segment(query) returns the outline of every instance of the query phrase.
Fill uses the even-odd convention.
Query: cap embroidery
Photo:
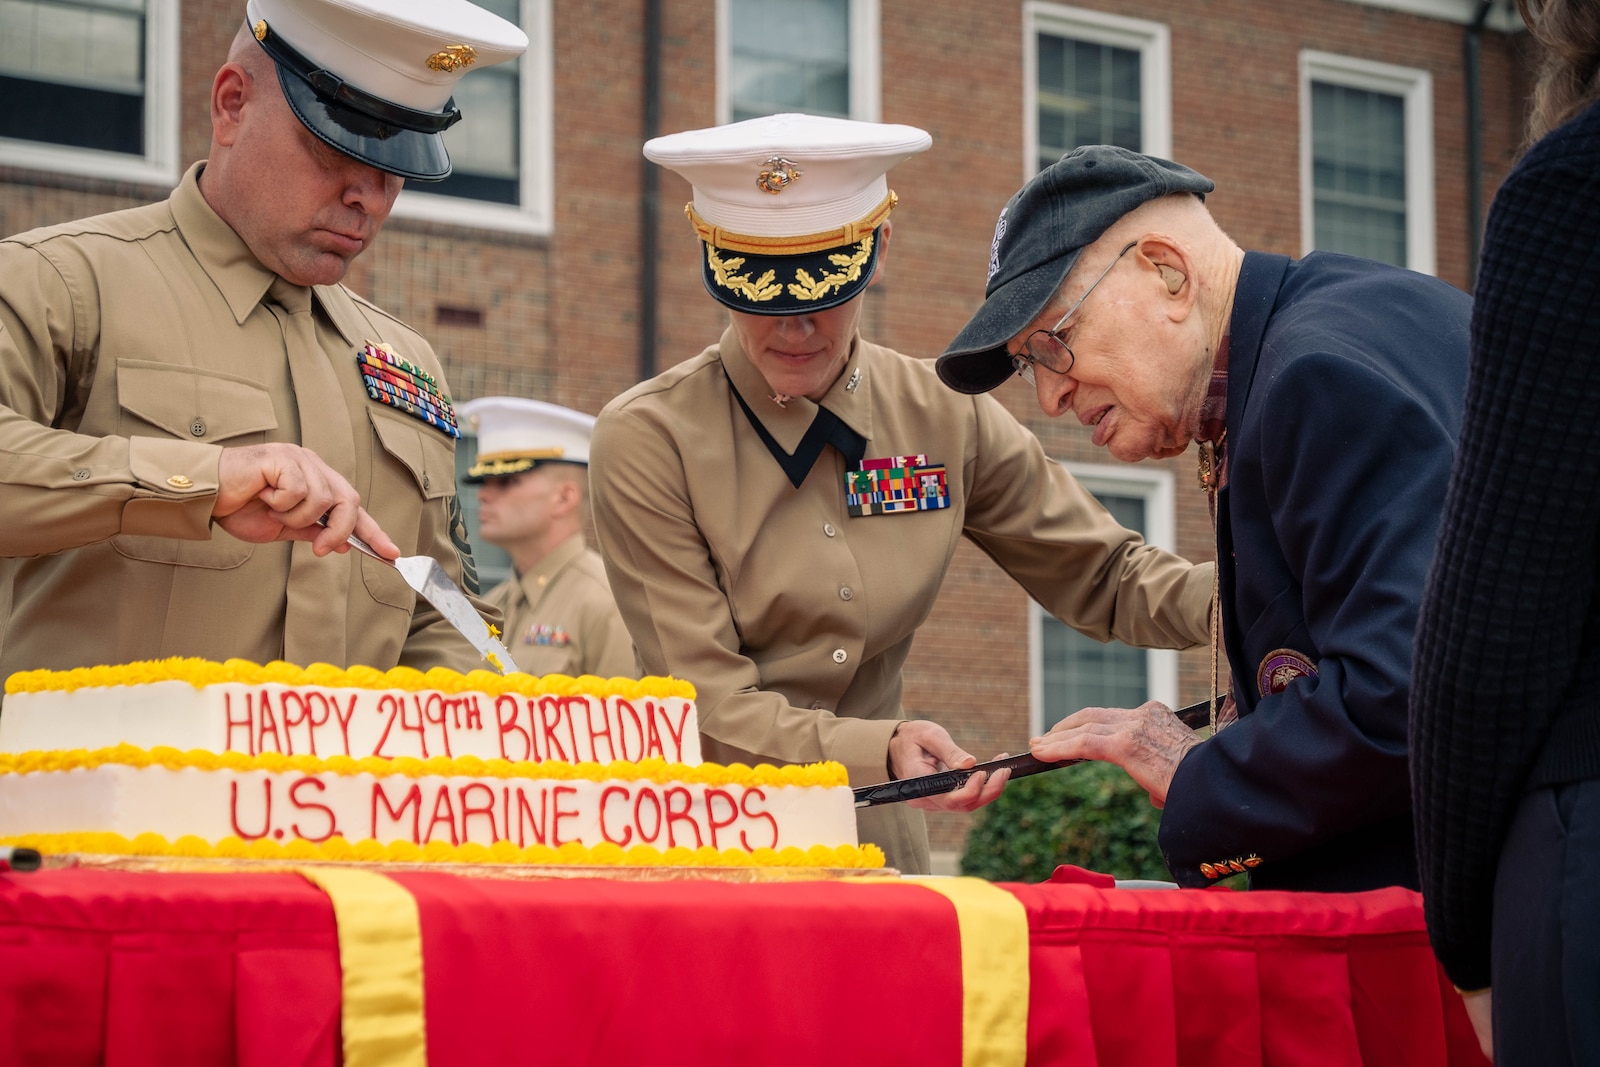
[[[426,66],[430,69],[442,72],[450,72],[467,69],[477,61],[477,52],[472,46],[465,44],[454,44],[426,58]]]
[[[993,278],[1000,268],[1000,245],[1006,233],[1006,212],[1009,206],[1003,208],[998,218],[993,237],[988,272],[986,279],[986,283]]]
[[[756,180],[759,188],[768,193],[775,195],[802,176],[803,172],[791,161],[780,156],[774,156],[765,162],[766,169],[760,172]]]
[[[772,282],[776,272],[768,270],[752,283],[749,274],[739,275],[731,274],[745,263],[744,257],[735,257],[725,260],[719,258],[716,247],[706,244],[708,263],[712,269],[715,281],[720,286],[738,293],[753,302],[764,302],[781,294],[782,286]]]
[[[809,272],[803,269],[796,270],[796,279],[799,284],[791,283],[787,286],[788,293],[797,299],[809,301],[821,299],[834,290],[859,279],[863,266],[870,257],[874,246],[873,235],[869,234],[861,243],[859,248],[853,255],[837,254],[828,257],[830,262],[841,269],[837,272],[824,274],[820,280],[813,280]]]

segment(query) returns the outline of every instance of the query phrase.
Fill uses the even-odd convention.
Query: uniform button
[[[841,664],[845,663],[848,657],[847,651],[841,647],[833,651],[832,656],[833,661],[837,664]]]
[[[425,491],[431,489],[429,474],[424,474],[423,479],[423,487]]]
[[[842,586],[839,591],[839,595],[842,600],[849,601],[853,599],[853,590],[847,586]]]
[[[205,421],[201,418],[196,417],[192,422],[190,428],[191,434],[196,437],[203,437],[206,433],[207,429]]]
[[[89,470],[85,469],[79,469],[73,472],[73,480],[82,481],[89,479],[91,475]]]
[[[186,490],[192,488],[194,483],[186,476],[179,474],[168,477],[165,481],[173,488],[181,490]]]
[[[837,531],[833,524],[824,522],[823,526],[823,530],[826,536],[831,538],[835,536]]]

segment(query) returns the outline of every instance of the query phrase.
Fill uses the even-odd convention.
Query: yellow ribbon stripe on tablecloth
[[[426,1041],[423,1011],[423,964],[419,914],[415,898],[402,886],[382,873],[351,868],[299,868],[299,873],[325,892],[332,902],[336,921],[342,977],[342,1034],[344,1067],[372,1067],[377,1064],[426,1066]]]
[[[1022,1067],[1026,1060],[1030,962],[1028,921],[1024,906],[1010,893],[980,878],[904,878],[900,879],[863,877],[845,879],[855,884],[900,886],[912,883],[947,897],[956,909],[960,942],[963,1004],[962,1067]]]

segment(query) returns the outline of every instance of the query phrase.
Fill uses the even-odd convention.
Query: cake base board
[[[591,878],[648,882],[703,880],[739,883],[754,883],[825,880],[860,877],[899,878],[900,872],[894,868],[736,867],[653,866],[647,867],[515,864],[406,863],[356,863],[319,860],[277,860],[242,858],[147,856],[83,853],[43,855],[42,869],[80,868],[146,872],[237,873],[291,872],[301,868],[325,867],[386,872],[434,872],[466,877],[524,880]]]

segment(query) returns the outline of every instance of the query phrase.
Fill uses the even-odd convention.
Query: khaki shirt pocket
[[[368,416],[380,447],[372,462],[372,481],[363,494],[363,503],[406,554],[416,554],[426,526],[420,513],[424,505],[418,502],[444,499],[455,491],[453,446],[439,431],[410,418],[392,418],[368,408]],[[410,611],[415,603],[415,593],[396,569],[364,555],[360,561],[361,575],[371,597],[378,602]]]
[[[171,437],[210,444],[246,445],[264,442],[266,433],[278,426],[271,395],[262,385],[240,376],[186,366],[143,360],[119,359],[116,372],[118,402],[121,409],[121,433],[126,436]],[[242,565],[253,555],[254,547],[214,528],[210,540],[196,541],[144,535],[117,535],[111,542],[116,551],[127,558],[163,564],[229,570]]]

